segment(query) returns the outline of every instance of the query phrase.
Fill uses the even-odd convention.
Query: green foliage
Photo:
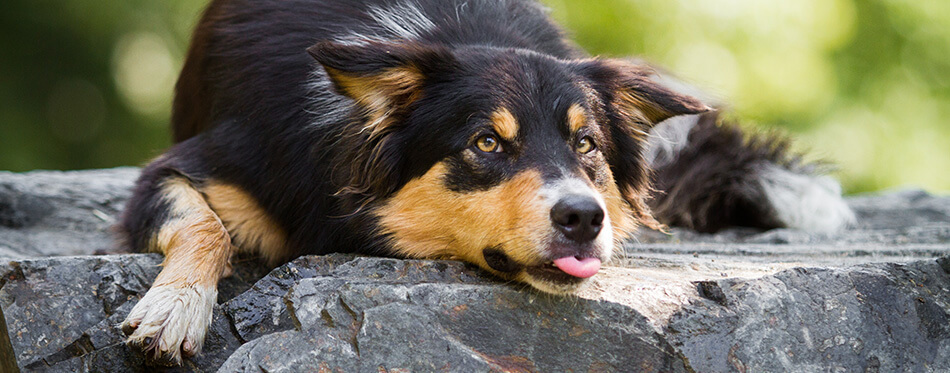
[[[950,112],[950,8],[950,2],[902,0],[807,0],[785,1],[732,0],[545,0],[554,15],[573,35],[579,44],[594,54],[608,56],[640,56],[723,98],[742,121],[756,127],[782,127],[797,137],[799,148],[839,164],[839,176],[850,193],[909,184],[950,191],[950,126],[945,122]],[[20,171],[38,168],[71,169],[142,164],[169,145],[167,126],[172,88],[193,26],[205,3],[193,0],[4,0],[0,14],[0,169]]]
[[[169,145],[167,126],[172,88],[194,23],[203,5],[196,1],[70,0],[4,0],[0,10],[0,169],[23,171],[34,169],[74,169],[142,164]]]
[[[850,193],[914,184],[934,190],[950,191],[950,126],[946,119],[950,113],[950,9],[950,2],[901,0],[806,0],[784,1],[738,0],[549,0],[555,16],[575,35],[577,41],[593,53],[610,56],[639,55],[724,98],[740,120],[754,125],[783,127],[794,135],[800,148],[839,165],[839,176]]]

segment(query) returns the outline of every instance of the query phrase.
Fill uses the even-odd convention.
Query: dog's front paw
[[[146,294],[133,308],[121,326],[123,331],[128,337],[127,343],[134,348],[138,348],[145,352],[146,356],[154,362],[167,365],[180,365],[182,353],[190,357],[200,352],[208,328],[212,320],[212,310],[217,297],[217,291],[215,287],[161,285],[152,287]]]

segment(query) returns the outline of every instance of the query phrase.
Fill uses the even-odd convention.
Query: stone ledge
[[[205,351],[177,371],[310,371],[314,370],[373,371],[388,369],[471,371],[685,371],[950,370],[950,204],[950,200],[914,190],[848,199],[861,219],[859,226],[835,236],[815,236],[788,230],[761,232],[740,229],[709,236],[677,229],[669,236],[647,232],[576,297],[553,297],[497,281],[473,267],[456,262],[404,260],[343,255],[299,258],[268,273],[255,259],[236,262],[235,276],[223,281]],[[160,255],[125,254],[48,257],[110,251],[114,247],[108,229],[128,194],[137,169],[72,172],[0,173],[0,258],[0,301],[18,366],[29,371],[120,371],[144,369],[144,360],[125,346],[117,325],[159,272]]]

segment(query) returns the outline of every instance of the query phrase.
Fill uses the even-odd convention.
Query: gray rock
[[[712,282],[706,285],[720,290],[718,298],[694,300],[675,315],[668,328],[669,339],[689,360],[692,368],[701,372],[759,371],[945,371],[950,368],[950,279],[947,272],[949,259],[943,258],[942,264],[932,260],[905,264],[876,264],[845,268],[793,269],[755,280],[726,279]]]
[[[684,363],[642,316],[616,303],[535,294],[486,280],[461,263],[367,258],[356,258],[341,265],[327,275],[299,280],[282,298],[294,326],[246,344],[222,366],[221,371],[281,371],[326,368],[347,371],[410,370],[488,371],[521,368],[529,371],[598,370],[686,371]]]
[[[486,283],[490,282],[472,268],[458,267],[448,272],[449,266],[458,263],[437,261],[406,261],[384,258],[366,258],[342,254],[318,257],[314,256],[302,257],[278,268],[245,292],[226,303],[224,307],[234,325],[239,336],[245,340],[251,340],[269,333],[293,328],[295,323],[292,313],[287,309],[284,297],[290,289],[303,279],[320,276],[332,276],[337,278],[370,279],[403,283],[443,281],[452,281],[461,283],[480,282]]]
[[[737,229],[710,236],[674,229],[672,235],[644,232],[581,293],[567,298],[538,294],[520,285],[499,282],[474,267],[457,262],[407,260],[341,255],[302,257],[270,271],[255,259],[240,259],[235,264],[235,275],[223,282],[204,352],[173,371],[631,371],[945,371],[950,369],[950,200],[916,190],[849,198],[860,220],[855,228],[829,237],[788,230],[758,231]],[[126,346],[117,325],[148,288],[162,259],[156,254],[96,255],[116,248],[110,229],[129,193],[136,169],[118,169],[75,172],[0,173],[0,259],[0,305],[18,367],[30,371],[122,371],[157,370]],[[0,357],[5,341],[0,335]]]
[[[125,346],[124,337],[118,326],[137,301],[142,297],[160,270],[161,256],[157,254],[117,255],[76,257],[60,257],[14,261],[0,267],[0,306],[5,314],[9,337],[16,352],[18,364],[28,370],[72,371],[68,367],[79,366],[92,371],[115,371],[119,368],[142,367],[145,361]],[[230,322],[221,309],[215,309],[215,319],[206,342],[206,351],[210,352],[190,361],[196,368],[220,364],[229,356],[224,352],[236,349],[242,342],[233,334]],[[237,276],[223,280],[218,301],[225,301],[247,290],[250,284],[265,275],[259,263],[247,261],[238,264],[235,268]]]
[[[119,247],[110,231],[131,193],[131,189],[139,171],[135,168],[126,167],[113,169],[85,171],[36,171],[20,174],[0,171],[0,258],[24,258],[57,255],[81,255],[116,252]]]

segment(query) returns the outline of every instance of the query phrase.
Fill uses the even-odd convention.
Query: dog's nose
[[[589,242],[597,237],[602,228],[604,216],[604,212],[598,203],[594,198],[582,195],[573,194],[564,197],[555,204],[551,211],[551,219],[555,226],[569,239],[579,243]]]

